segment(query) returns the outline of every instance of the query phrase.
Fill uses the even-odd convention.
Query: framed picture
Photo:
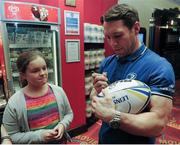
[[[65,25],[65,35],[79,35],[80,24],[79,23],[80,19],[79,12],[71,11],[66,11],[65,9],[64,13]]]
[[[65,0],[65,5],[70,6],[76,6],[76,0]]]
[[[80,40],[78,39],[67,39],[65,40],[66,54],[66,62],[79,62],[80,60]]]

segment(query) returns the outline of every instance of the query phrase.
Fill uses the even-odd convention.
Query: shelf
[[[86,68],[85,73],[89,73],[96,72],[98,71],[99,67],[95,67],[97,68],[87,69]]]
[[[0,101],[2,97],[3,99],[5,97],[4,94],[1,94],[0,97]]]
[[[52,47],[51,44],[9,44],[9,48],[33,48],[46,47]]]
[[[84,47],[86,51],[87,50],[94,48],[95,49],[104,48],[104,43],[84,43]]]
[[[19,77],[19,73],[13,73],[12,76],[15,77]]]
[[[93,72],[98,72],[99,67],[100,66],[96,64],[100,64],[101,61],[98,59],[103,58],[102,55],[104,56],[103,51],[100,51],[104,49],[104,43],[96,43],[84,42],[85,59],[84,62],[85,60],[85,77],[86,77],[85,80],[85,95],[86,105],[90,105],[88,104],[88,100],[90,99],[90,93],[91,89],[88,87],[86,87],[90,84],[87,83],[93,83],[91,82],[86,80],[86,78],[90,77],[91,76]],[[88,128],[94,124],[94,123],[98,121],[98,119],[91,111],[91,114],[88,118],[86,115],[86,124]],[[87,59],[95,61],[94,60],[96,59],[95,63],[91,61],[88,63],[86,60]],[[92,67],[92,63],[93,65],[95,67]],[[99,51],[101,52],[103,53],[99,53]],[[87,107],[86,109],[88,109]],[[86,113],[88,113],[87,111]],[[98,62],[100,63],[97,63]]]
[[[0,99],[0,109],[5,107],[7,103],[8,102],[4,99]]]

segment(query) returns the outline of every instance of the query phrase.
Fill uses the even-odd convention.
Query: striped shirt
[[[25,95],[26,100],[27,114],[28,122],[30,130],[47,129],[53,129],[58,123],[60,119],[59,115],[57,102],[55,97],[53,93],[50,88],[49,88],[47,93],[45,95],[38,97],[31,97],[26,94]]]

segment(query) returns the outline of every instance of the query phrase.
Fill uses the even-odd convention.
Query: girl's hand
[[[58,140],[62,138],[65,130],[65,128],[63,124],[60,124],[53,129],[57,134],[55,137],[56,140]]]
[[[57,136],[57,132],[56,131],[52,129],[47,129],[49,130],[45,130],[43,134],[44,141],[47,142],[51,141],[55,139],[55,136]]]

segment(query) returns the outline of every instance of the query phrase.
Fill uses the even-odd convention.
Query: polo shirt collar
[[[143,55],[147,48],[146,47],[143,43],[142,43],[140,47],[137,49],[139,50],[137,50],[133,53],[130,55],[125,57],[121,57],[117,56],[118,59],[120,63],[123,63],[133,61],[137,59],[138,58]]]

